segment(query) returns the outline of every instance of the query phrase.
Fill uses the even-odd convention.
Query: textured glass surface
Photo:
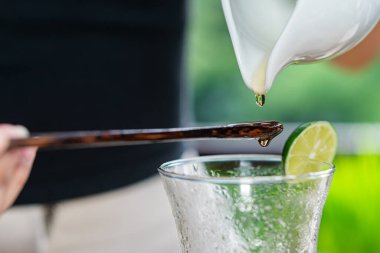
[[[332,165],[320,163],[320,172],[302,175],[294,177],[282,175],[282,166],[279,158],[272,156],[211,156],[192,160],[178,161],[163,165],[160,170],[167,194],[169,198],[179,234],[183,252],[197,253],[232,252],[261,252],[276,253],[293,252],[316,252],[317,241],[322,209],[326,199],[333,173]],[[315,166],[315,162],[309,161]]]

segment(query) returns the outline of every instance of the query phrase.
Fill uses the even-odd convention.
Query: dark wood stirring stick
[[[120,130],[88,131],[61,132],[55,133],[45,133],[37,135],[32,135],[31,137],[11,140],[9,149],[32,146],[46,149],[49,148],[59,149],[64,148],[85,148],[122,145],[142,144],[186,140],[203,139],[226,138],[236,139],[249,138],[257,138],[261,146],[267,146],[273,138],[282,132],[283,128],[282,124],[274,121],[269,122],[260,122],[233,124],[224,126],[204,127],[182,128],[156,129]]]

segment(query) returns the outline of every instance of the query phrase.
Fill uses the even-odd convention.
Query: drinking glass
[[[242,253],[246,252],[255,253],[279,253],[316,252],[319,228],[322,210],[328,193],[333,174],[335,169],[333,164],[310,160],[304,162],[304,166],[312,168],[315,172],[299,175],[285,175],[280,157],[264,155],[222,155],[220,156],[207,156],[173,161],[163,164],[159,169],[172,209],[180,239],[182,252],[195,253]]]

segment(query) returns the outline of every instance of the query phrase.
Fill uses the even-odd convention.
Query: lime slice
[[[337,147],[337,136],[335,130],[329,122],[323,121],[314,122],[306,123],[298,127],[290,136],[285,144],[283,152],[283,160],[285,168],[285,173],[288,175],[297,175],[305,173],[319,171],[322,169],[320,164],[316,163],[311,163],[310,160],[322,161],[331,163],[333,161]]]

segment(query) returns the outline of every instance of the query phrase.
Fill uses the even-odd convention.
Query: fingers
[[[11,205],[21,190],[29,175],[36,153],[36,148],[25,148],[14,150],[7,150],[10,138],[20,138],[28,136],[28,132],[25,127],[2,124],[0,127],[0,213]]]
[[[28,132],[25,127],[19,126],[14,126],[5,124],[1,124],[0,127],[0,184],[6,185],[12,176],[15,168],[19,166],[17,165],[24,160],[28,159],[28,153],[26,153],[25,149],[21,149],[8,151],[7,150],[9,143],[10,138],[20,138],[28,136]]]
[[[27,180],[29,176],[33,163],[36,153],[36,148],[25,148],[27,149],[20,150],[20,154],[18,154],[19,158],[12,172],[5,192],[4,193],[4,200],[3,209],[7,208],[12,204],[19,194]]]

